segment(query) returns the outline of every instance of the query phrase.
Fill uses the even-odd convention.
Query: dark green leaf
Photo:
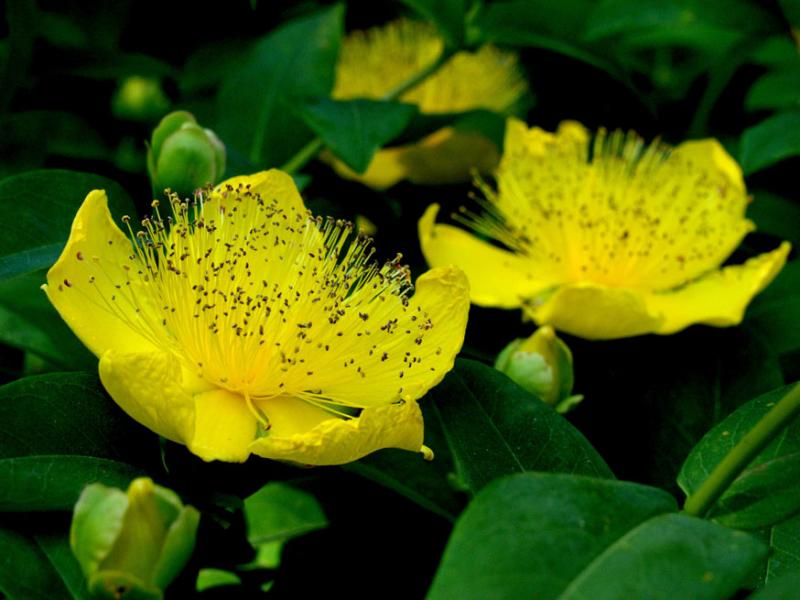
[[[800,286],[800,262],[790,262],[784,268],[773,283],[757,297],[747,312],[747,320],[754,325],[776,352],[784,354],[800,349],[800,297],[796,294]],[[792,226],[787,222],[786,227]]]
[[[767,583],[791,574],[800,574],[800,514],[771,527],[769,541],[771,552],[767,564],[765,579]]]
[[[764,450],[752,462],[732,484],[719,500],[709,516],[719,522],[738,528],[753,529],[770,526],[800,510],[800,422],[796,421],[788,427]],[[741,439],[770,409],[791,388],[785,387],[765,394],[743,405],[715,427],[701,440],[688,456],[678,477],[678,482],[688,496],[697,490],[714,468]]]
[[[0,280],[45,268],[53,264],[58,257],[68,237],[74,216],[87,194],[94,189],[106,189],[112,213],[118,217],[124,214],[135,214],[135,210],[128,196],[116,183],[99,176],[77,172],[61,170],[40,170],[16,175],[0,181],[0,209],[2,213],[0,220]]]
[[[335,68],[343,26],[343,7],[335,5],[318,13],[286,23],[258,42],[247,59],[237,66],[223,82],[218,97],[218,121],[216,130],[225,143],[245,154],[253,164],[263,167],[278,166],[289,158],[312,136],[299,118],[292,115],[291,108],[301,102],[327,97],[333,86]]]
[[[72,597],[45,555],[35,542],[12,530],[0,528],[0,591],[7,595],[10,600],[53,600],[68,599]]]
[[[271,542],[281,542],[325,527],[329,524],[322,508],[314,497],[307,492],[297,489],[286,483],[269,483],[244,501],[244,514],[247,526],[247,538],[255,546]]]
[[[539,599],[556,598],[610,546],[636,526],[651,517],[674,510],[674,499],[661,490],[627,482],[555,474],[527,473],[505,478],[494,482],[482,490],[459,518],[444,554],[429,595],[430,600],[449,598],[527,598],[533,594]]]
[[[363,173],[367,168],[375,152],[402,132],[416,112],[416,106],[393,102],[385,102],[363,99],[340,101],[326,99],[306,106],[299,112],[307,125],[322,138],[329,149],[348,166],[358,173]]]
[[[595,600],[615,600],[621,598],[647,598],[667,600],[671,598],[691,598],[695,600],[725,600],[736,592],[758,562],[766,553],[766,547],[754,537],[701,519],[677,514],[667,514],[650,519],[629,532],[609,546],[557,597],[561,600],[576,600],[588,598]]]
[[[399,493],[426,509],[452,521],[463,508],[466,494],[456,488],[455,475],[452,454],[448,446],[440,421],[435,416],[436,409],[428,397],[420,402],[425,424],[425,443],[436,453],[433,461],[423,461],[420,455],[407,452],[390,450],[374,453],[356,462],[345,465],[346,469],[374,481]]]
[[[609,468],[583,436],[549,406],[524,390],[498,371],[474,361],[460,359],[444,381],[427,395],[424,401],[432,403],[433,411],[439,419],[456,463],[458,474],[469,489],[475,493],[492,480],[505,475],[533,470],[571,473],[601,477],[613,477]]]
[[[0,511],[7,512],[45,511],[52,510],[71,510],[86,485],[96,482],[115,487],[126,488],[132,479],[143,474],[141,470],[126,464],[108,460],[84,456],[48,455],[32,456],[0,459]]]
[[[796,109],[800,108],[800,63],[791,70],[768,73],[755,82],[749,91],[745,101],[745,106],[750,110],[763,110]]]
[[[135,464],[141,464],[149,459],[158,460],[158,438],[137,424],[120,410],[105,394],[96,375],[87,373],[55,373],[25,378],[0,387],[0,458],[10,458],[34,455],[70,455],[91,456]]]
[[[35,539],[38,544],[62,579],[72,596],[76,600],[91,600],[87,589],[85,580],[79,564],[73,554],[69,544],[68,532],[62,533],[44,533],[36,534]]]
[[[45,280],[46,272],[40,271],[0,281],[0,341],[23,350],[31,351],[55,366],[65,370],[91,370],[96,368],[97,360],[82,344],[66,325],[53,307],[40,287]]]
[[[457,49],[461,46],[464,36],[464,25],[467,0],[401,0],[407,5],[413,9],[424,18],[431,21],[437,25],[447,45],[452,48]]]
[[[800,154],[800,112],[796,111],[777,114],[744,131],[741,142],[739,161],[746,175],[751,174],[777,163],[787,158]]]
[[[755,222],[758,231],[771,234],[783,239],[790,241],[795,245],[800,244],[800,204],[792,200],[757,190],[754,194],[754,201],[748,207],[747,216]]]
[[[774,581],[770,583],[765,587],[756,593],[750,596],[748,600],[786,600],[795,597],[798,589],[800,589],[800,572],[795,572]]]

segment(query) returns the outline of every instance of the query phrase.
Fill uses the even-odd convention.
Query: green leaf
[[[800,514],[775,525],[770,529],[769,542],[771,551],[767,563],[765,582],[768,583],[792,574],[800,574]]]
[[[269,483],[244,501],[244,515],[247,526],[248,541],[255,546],[270,542],[284,541],[328,526],[328,521],[320,505],[312,495],[285,483]]]
[[[420,402],[425,425],[425,443],[436,453],[433,461],[422,460],[420,455],[402,451],[388,450],[374,453],[358,461],[344,466],[346,470],[353,472],[395,491],[428,510],[453,522],[465,505],[465,494],[456,487],[454,467],[452,454],[448,446],[441,423],[435,415],[436,409],[429,397]]]
[[[787,198],[761,191],[753,191],[754,201],[748,206],[747,216],[756,223],[758,231],[768,233],[789,241],[796,245],[800,244],[800,204]]]
[[[291,114],[290,108],[300,103],[329,96],[334,82],[334,73],[343,27],[343,9],[341,5],[335,5],[317,13],[288,22],[267,35],[255,45],[248,58],[236,67],[223,82],[218,97],[218,121],[215,129],[225,143],[245,154],[253,164],[262,167],[279,166],[301,148],[312,136],[299,118]]]
[[[627,82],[627,76],[608,57],[589,46],[577,42],[584,27],[585,20],[593,5],[591,1],[564,2],[557,0],[531,2],[527,0],[513,0],[493,3],[485,7],[475,20],[475,36],[480,40],[499,44],[546,49],[588,64],[606,72],[617,79]]]
[[[46,271],[39,271],[0,281],[0,342],[34,353],[55,366],[65,370],[91,370],[96,368],[97,360],[83,345],[64,322],[53,307],[40,287],[46,279]]]
[[[768,73],[756,81],[750,89],[745,100],[745,107],[750,110],[763,110],[796,109],[800,108],[800,65],[795,65],[794,69],[790,70]]]
[[[114,487],[126,488],[132,479],[143,474],[142,470],[119,462],[85,456],[49,455],[32,456],[0,459],[0,512],[16,512],[62,510],[71,510],[85,486],[95,482]]]
[[[56,600],[73,598],[43,552],[34,541],[12,530],[0,528],[0,585],[0,590],[11,600]]]
[[[797,591],[800,586],[800,572],[794,572],[771,583],[756,593],[750,596],[748,600],[786,600],[795,597]]]
[[[800,263],[794,261],[787,264],[771,285],[755,299],[747,313],[747,321],[753,324],[776,352],[783,354],[791,352],[800,348],[800,297],[796,294],[800,286]],[[786,228],[793,226],[787,222]]]
[[[78,562],[73,554],[69,544],[68,533],[39,533],[35,534],[35,540],[61,578],[75,600],[91,600],[87,589],[85,579]]]
[[[322,138],[329,149],[348,166],[358,173],[364,173],[376,151],[400,134],[416,113],[416,106],[393,102],[385,102],[363,99],[340,101],[326,99],[303,107],[300,112],[302,118],[313,131]]]
[[[741,141],[739,161],[746,175],[750,175],[785,159],[800,154],[800,111],[794,111],[777,114],[744,131]]]
[[[34,455],[69,455],[90,456],[135,464],[159,464],[158,438],[126,416],[104,392],[96,374],[84,373],[54,373],[25,378],[0,387],[0,458],[13,458]]]
[[[754,537],[697,518],[676,514],[666,514],[648,520],[617,540],[607,548],[557,597],[561,600],[576,600],[588,598],[595,600],[615,600],[621,598],[689,598],[699,600],[726,599],[736,592],[758,562],[766,553],[766,547]]]
[[[626,482],[557,474],[525,473],[495,481],[480,492],[460,517],[449,541],[428,597],[432,600],[448,598],[525,598],[535,594],[537,599],[556,598],[610,546],[642,522],[652,517],[675,509],[674,498],[659,489]]]
[[[465,14],[467,7],[467,0],[402,0],[404,4],[409,6],[424,18],[433,22],[439,29],[446,43],[450,48],[457,49],[461,47],[464,37],[464,30]]]
[[[79,207],[88,193],[94,189],[106,189],[112,214],[119,217],[123,214],[135,214],[135,209],[127,195],[117,184],[100,176],[64,170],[39,170],[12,176],[0,181],[0,206],[3,210],[0,220],[0,280],[46,268],[53,264],[58,257],[68,237],[72,222]]]
[[[450,372],[442,383],[431,391],[422,402],[432,402],[433,412],[439,419],[456,463],[458,475],[472,492],[476,492],[492,480],[505,475],[527,471],[551,471],[603,477],[613,477],[609,468],[580,432],[549,406],[524,390],[500,372],[475,361],[458,359],[454,370]]]
[[[800,421],[796,421],[782,431],[779,436],[756,457],[724,493],[708,516],[722,524],[744,529],[755,529],[772,525],[800,511]],[[697,490],[717,465],[740,440],[771,408],[791,388],[787,386],[765,394],[743,405],[715,427],[698,443],[687,458],[678,477],[678,483],[688,496]]]

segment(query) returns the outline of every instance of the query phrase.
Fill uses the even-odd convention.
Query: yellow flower
[[[365,31],[356,31],[347,36],[342,45],[337,66],[333,98],[339,100],[359,98],[379,99],[435,61],[444,50],[444,42],[431,24],[400,20]],[[421,112],[427,114],[447,114],[482,109],[503,113],[508,111],[520,98],[528,87],[518,68],[515,55],[486,44],[475,52],[460,51],[435,73],[400,97],[400,101],[416,104]],[[443,183],[467,180],[473,167],[486,172],[495,166],[499,158],[496,145],[478,133],[447,127],[433,133],[417,143],[384,149],[377,153],[365,173],[358,175],[336,159],[331,162],[338,173],[379,189],[384,189],[406,178],[416,183]]]
[[[129,415],[158,434],[184,445],[205,460],[245,461],[251,453],[269,458],[316,465],[346,463],[385,446],[430,453],[422,444],[423,424],[417,400],[445,376],[462,344],[469,305],[466,277],[455,267],[436,268],[419,277],[413,294],[408,271],[395,260],[380,266],[371,261],[373,250],[369,239],[352,236],[351,224],[310,217],[289,175],[274,170],[227,181],[193,203],[170,197],[171,216],[161,219],[158,204],[132,242],[111,220],[104,191],[91,191],[77,213],[66,248],[47,276],[46,294],[70,327],[99,359],[100,378],[109,394]]]
[[[580,124],[565,121],[555,134],[508,119],[504,154],[497,173],[497,192],[480,183],[487,198],[483,215],[463,211],[459,219],[478,233],[504,245],[505,249],[452,226],[435,223],[439,206],[431,205],[418,224],[422,248],[430,266],[455,263],[467,272],[474,304],[506,308],[521,307],[532,320],[587,339],[612,339],[648,333],[670,334],[696,323],[718,326],[738,325],[750,300],[773,280],[784,264],[791,247],[786,241],[775,250],[734,266],[720,267],[754,225],[744,217],[748,198],[739,166],[714,139],[691,141],[670,149],[658,143],[647,146],[634,134],[599,132],[594,141]]]

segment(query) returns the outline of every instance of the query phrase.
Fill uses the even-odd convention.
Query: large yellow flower
[[[337,66],[333,99],[344,100],[358,98],[379,99],[435,61],[444,50],[444,42],[431,24],[400,19],[385,26],[351,33],[343,41]],[[486,44],[475,52],[458,52],[434,74],[400,97],[400,101],[416,104],[421,112],[427,114],[455,113],[481,109],[505,113],[518,101],[528,87],[518,67],[515,55]],[[358,175],[338,160],[332,161],[334,168],[343,176],[361,181],[372,187],[383,189],[407,178],[416,183],[444,183],[468,180],[472,167],[486,172],[495,166],[499,158],[497,149],[493,143],[478,133],[447,127],[432,134],[417,143],[383,149],[377,153],[365,173]]]
[[[670,334],[696,323],[718,326],[738,325],[751,298],[769,284],[781,269],[791,248],[788,243],[739,265],[719,268],[754,225],[744,217],[748,198],[740,168],[715,140],[690,141],[670,149],[658,143],[647,146],[634,134],[600,132],[592,142],[590,134],[578,123],[564,122],[554,135],[511,118],[507,124],[504,154],[497,173],[497,192],[481,184],[487,199],[482,215],[464,211],[459,218],[485,239],[452,226],[436,223],[437,205],[430,206],[418,224],[422,249],[430,265],[458,264],[470,279],[472,301],[478,305],[508,308],[520,307],[535,321],[587,339],[610,339],[649,333]],[[498,241],[505,249],[484,240]]]
[[[408,271],[395,260],[378,267],[368,238],[353,236],[351,224],[310,217],[289,175],[274,170],[227,181],[196,203],[170,198],[170,217],[160,217],[158,204],[132,242],[111,220],[104,191],[92,191],[81,206],[62,255],[47,275],[46,293],[65,321],[99,359],[100,378],[110,395],[130,416],[162,436],[185,445],[204,460],[244,461],[251,454],[305,464],[338,464],[355,460],[379,448],[395,447],[424,453],[422,417],[416,400],[445,376],[462,344],[469,303],[465,275],[454,267],[435,268],[418,278],[414,294]]]

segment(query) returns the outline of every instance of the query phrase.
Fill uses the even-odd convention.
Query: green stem
[[[684,512],[694,516],[704,516],[731,484],[760,452],[768,445],[783,428],[790,424],[800,411],[800,383],[794,387],[737,443],[714,469],[700,487],[688,497],[684,505]]]
[[[379,100],[388,101],[396,100],[404,94],[417,86],[434,73],[453,56],[455,50],[444,50],[436,60],[382,96]],[[297,172],[324,149],[325,144],[321,137],[317,136],[304,146],[280,168],[290,174]]]

